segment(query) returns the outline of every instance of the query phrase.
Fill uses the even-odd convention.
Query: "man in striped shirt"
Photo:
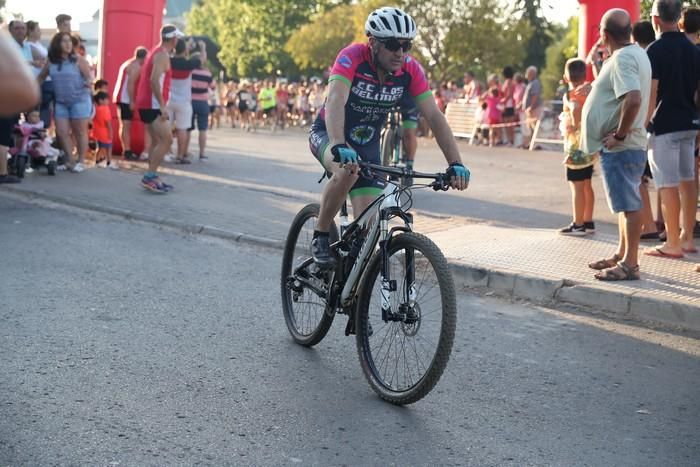
[[[194,130],[196,122],[199,133],[198,137],[199,147],[199,160],[207,159],[205,152],[209,116],[208,93],[209,89],[213,86],[213,78],[211,73],[203,63],[200,67],[192,71],[191,79],[192,83],[191,87],[192,99],[192,121],[189,135],[191,135],[191,130]]]

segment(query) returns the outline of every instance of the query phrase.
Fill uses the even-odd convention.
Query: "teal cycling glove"
[[[333,156],[333,160],[340,163],[341,165],[350,164],[357,164],[358,160],[358,156],[357,152],[353,149],[344,144],[339,144],[332,147],[331,152]]]
[[[462,164],[457,162],[454,162],[449,165],[447,172],[447,175],[451,177],[464,177],[466,181],[470,181],[470,173],[469,169]]]

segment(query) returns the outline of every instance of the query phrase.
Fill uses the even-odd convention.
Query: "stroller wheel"
[[[17,177],[20,178],[24,178],[25,173],[27,164],[27,157],[22,155],[18,155],[17,157],[16,155],[16,163],[15,168]]]
[[[56,174],[57,164],[56,160],[48,162],[47,167],[48,175],[53,176]]]

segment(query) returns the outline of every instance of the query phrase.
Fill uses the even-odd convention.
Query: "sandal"
[[[588,264],[588,267],[595,270],[602,270],[611,268],[615,267],[622,258],[619,255],[615,254],[611,258],[607,259],[602,259]]]
[[[615,267],[596,273],[594,277],[599,280],[604,281],[616,281],[639,280],[640,278],[639,266],[631,267],[620,261],[617,263]]]

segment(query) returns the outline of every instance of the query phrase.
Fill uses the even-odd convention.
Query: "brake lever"
[[[449,188],[449,182],[447,179],[447,174],[440,174],[439,179],[432,183],[431,185],[435,192],[436,191],[447,191]]]

